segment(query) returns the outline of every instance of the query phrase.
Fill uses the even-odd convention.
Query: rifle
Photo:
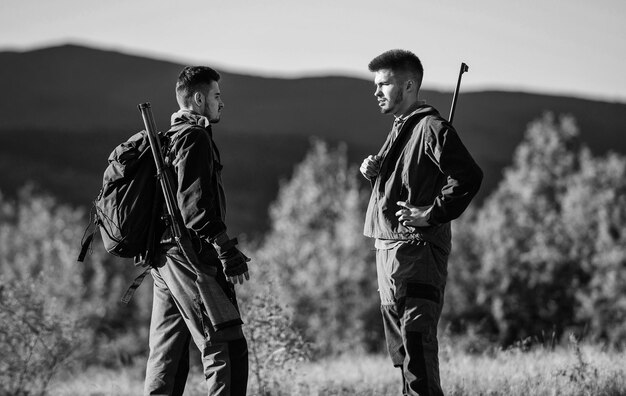
[[[452,124],[453,119],[459,90],[462,76],[464,72],[468,72],[468,65],[462,62],[461,65],[459,74],[456,87],[454,92],[453,97],[450,114],[449,117],[449,123]]]
[[[214,277],[218,270],[213,267],[209,266],[202,267],[211,270],[208,275],[198,269],[199,261],[193,246],[191,236],[188,229],[180,224],[183,224],[174,191],[173,177],[170,168],[165,165],[163,154],[150,103],[146,102],[138,105],[138,109],[141,113],[155,162],[157,174],[167,209],[166,224],[170,229],[176,243],[184,258],[195,273],[195,284],[210,321],[216,331],[237,322],[241,323],[239,313],[233,304],[228,298]]]

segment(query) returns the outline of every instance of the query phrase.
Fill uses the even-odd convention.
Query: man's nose
[[[377,87],[374,94],[377,97],[379,97],[383,95],[381,90],[380,87]]]

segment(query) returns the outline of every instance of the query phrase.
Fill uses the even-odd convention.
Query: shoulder
[[[417,140],[422,138],[427,146],[436,146],[447,140],[450,135],[457,135],[456,131],[450,123],[438,113],[428,114],[421,118],[416,124],[414,128],[413,135]]]
[[[177,128],[172,128],[168,133],[170,140],[174,146],[186,146],[199,144],[200,145],[206,145],[210,144],[210,136],[208,131],[202,126],[186,124]]]
[[[446,130],[452,128],[451,124],[439,114],[431,114],[424,116],[420,123],[423,127],[423,128],[427,129],[431,131],[437,131]]]
[[[450,133],[456,134],[455,128],[447,120],[437,113],[437,114],[426,115],[418,124],[416,127],[419,127],[423,132],[428,137],[435,139],[443,135]]]
[[[420,135],[439,134],[453,127],[437,112],[420,116],[418,114],[408,121],[412,123],[412,132],[413,136]]]

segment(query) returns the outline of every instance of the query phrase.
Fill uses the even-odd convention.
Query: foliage
[[[626,236],[623,226],[626,220],[626,158],[615,153],[596,158],[579,140],[575,121],[566,115],[559,118],[547,113],[531,124],[500,184],[480,207],[471,207],[453,226],[454,250],[450,258],[448,285],[442,323],[455,332],[468,332],[475,335],[481,349],[495,336],[502,345],[512,345],[516,340],[529,339],[552,342],[569,330],[584,331],[592,339],[619,344],[625,340],[626,297]],[[375,272],[370,248],[361,235],[364,193],[359,190],[341,147],[332,153],[323,142],[314,142],[311,151],[295,171],[291,180],[282,185],[278,198],[271,208],[272,227],[255,256],[260,259],[261,279],[277,278],[275,292],[292,311],[296,323],[323,353],[359,348],[375,350],[381,338],[378,299],[374,292]]]
[[[597,387],[599,376],[598,368],[592,367],[588,361],[585,358],[579,344],[579,340],[574,335],[570,335],[570,341],[573,347],[575,358],[575,362],[570,366],[557,371],[557,375],[565,377],[570,383],[574,384],[574,388],[582,390],[586,394],[598,394],[600,389],[597,389]]]
[[[0,311],[2,318],[2,338],[0,348],[13,349],[11,353],[0,353],[4,357],[3,384],[28,383],[32,388],[23,388],[23,393],[40,385],[40,392],[45,389],[45,379],[70,357],[81,362],[116,363],[111,358],[110,341],[134,326],[141,317],[139,306],[121,307],[117,302],[130,278],[128,264],[109,259],[98,244],[85,264],[76,262],[81,237],[85,228],[84,212],[57,203],[52,197],[36,191],[30,184],[22,189],[15,200],[6,199],[0,194],[0,265],[2,296]],[[27,365],[28,369],[20,371],[20,364]]]
[[[356,177],[357,172],[355,168],[348,166],[345,146],[331,151],[323,141],[313,141],[312,147],[306,157],[296,168],[290,181],[282,184],[276,201],[270,208],[271,228],[254,257],[258,260],[260,271],[257,282],[264,283],[269,279],[276,279],[274,290],[280,301],[292,310],[295,323],[315,345],[322,354],[357,348],[375,349],[381,337],[380,331],[375,269],[371,248],[362,234],[362,224],[365,194],[359,188]]]
[[[81,322],[81,312],[78,308],[86,291],[80,272],[71,270],[75,259],[73,246],[80,237],[79,228],[81,213],[62,206],[56,206],[52,198],[35,194],[33,186],[27,186],[19,193],[17,202],[7,201],[0,195],[0,286],[0,354],[3,358],[0,376],[6,391],[11,394],[43,394],[50,379],[62,363],[75,354],[82,345],[83,337],[77,334],[84,329]]]
[[[487,354],[468,354],[457,348],[458,343],[455,339],[451,345],[443,341],[440,352],[442,387],[446,395],[462,396],[471,395],[508,396],[538,395],[573,396],[616,396],[626,394],[626,369],[623,353],[596,345],[581,343],[550,348],[538,347],[525,351],[519,349],[495,350]],[[285,377],[269,389],[272,395],[305,395],[318,396],[339,395],[380,396],[401,394],[399,369],[392,366],[387,356],[349,353],[302,363],[298,378]],[[80,375],[73,376],[63,381],[56,380],[53,388],[55,396],[69,396],[78,395],[93,396],[105,394],[127,396],[141,394],[143,366],[127,369],[92,369]],[[185,394],[191,396],[206,395],[206,387],[201,384],[195,389],[186,389]]]
[[[455,248],[451,261],[451,296],[459,305],[445,311],[445,317],[452,322],[465,321],[497,333],[501,344],[508,345],[519,339],[555,331],[560,333],[569,328],[581,329],[586,325],[590,336],[616,343],[624,340],[624,321],[626,310],[624,269],[626,265],[626,247],[623,229],[626,212],[626,159],[615,154],[602,158],[593,157],[577,140],[578,131],[571,117],[561,117],[558,121],[549,113],[530,125],[524,140],[516,150],[513,164],[507,169],[499,186],[486,200],[481,208],[470,214],[456,225]]]
[[[249,387],[254,395],[267,396],[274,394],[270,391],[279,387],[286,389],[296,375],[299,363],[307,361],[310,355],[309,345],[305,343],[301,335],[293,325],[291,317],[286,313],[284,308],[278,303],[268,287],[268,293],[259,294],[253,297],[245,306],[246,335],[248,340],[250,361],[250,383]]]
[[[462,394],[468,390],[491,395],[507,389],[510,394],[548,393],[547,387],[539,388],[546,374],[530,368],[523,386],[492,365],[504,364],[516,352],[529,361],[535,344],[556,345],[558,335],[574,331],[598,342],[620,345],[626,342],[626,157],[612,153],[596,157],[578,141],[578,130],[572,118],[545,115],[531,124],[499,186],[479,207],[472,207],[455,223],[443,322],[452,332],[467,334],[455,347],[471,354],[460,359],[493,359],[447,388],[449,394]],[[372,244],[361,235],[366,193],[359,188],[356,169],[348,165],[345,147],[330,149],[324,142],[314,141],[310,151],[288,182],[284,182],[270,211],[271,229],[251,253],[253,281],[242,287],[242,305],[250,348],[251,386],[258,394],[295,393],[349,394],[352,384],[336,383],[311,386],[296,383],[296,369],[305,374],[314,363],[306,363],[311,348],[323,355],[379,350],[383,339]],[[117,303],[132,277],[133,267],[104,253],[99,243],[84,265],[74,262],[84,227],[84,212],[57,203],[54,199],[27,186],[13,202],[0,195],[0,331],[0,383],[16,395],[44,393],[51,376],[68,359],[111,366],[132,365],[134,357],[146,354],[151,282],[142,287],[129,307]],[[625,385],[593,361],[579,347],[572,366],[555,361],[551,376],[553,389],[575,389],[609,395],[623,393]],[[475,384],[483,372],[499,372],[500,382]],[[442,347],[442,361],[456,369],[457,355]],[[386,383],[370,392],[363,386],[360,394],[393,392],[394,386]],[[489,345],[495,336],[501,344],[516,346],[502,353]],[[533,359],[546,358],[538,353]]]
[[[624,227],[626,223],[626,157],[611,153],[604,158],[595,158],[586,150],[581,153],[579,172],[570,179],[569,187],[563,199],[561,214],[569,240],[569,254],[576,259],[586,275],[585,282],[575,286],[577,302],[576,316],[579,321],[589,325],[590,334],[594,339],[626,344],[626,231]]]
[[[61,365],[71,359],[81,343],[79,332],[81,328],[71,315],[63,315],[52,306],[46,303],[46,296],[37,289],[41,281],[27,282],[8,282],[0,279],[0,357],[0,394],[20,396],[45,394],[50,381]]]

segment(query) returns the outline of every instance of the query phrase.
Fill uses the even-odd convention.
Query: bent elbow
[[[481,168],[477,165],[476,166],[473,173],[473,180],[474,194],[478,192],[482,183],[484,176],[484,174]]]

